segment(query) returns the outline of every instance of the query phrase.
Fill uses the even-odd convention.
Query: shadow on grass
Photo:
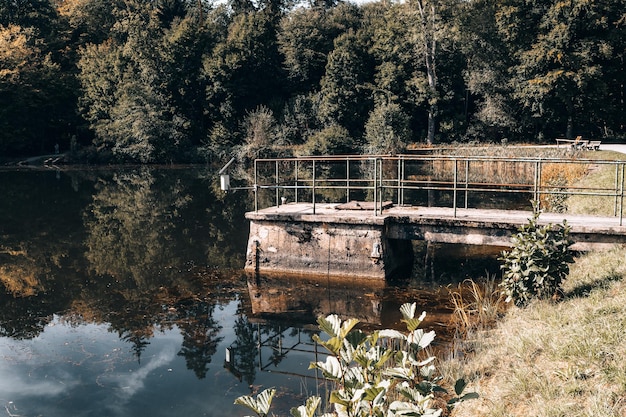
[[[624,275],[616,272],[612,272],[604,276],[589,283],[582,285],[576,287],[570,291],[564,293],[564,299],[579,298],[588,297],[591,293],[593,291],[597,289],[605,289],[609,287],[611,283],[624,279]]]

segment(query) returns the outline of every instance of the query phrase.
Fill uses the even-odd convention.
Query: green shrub
[[[333,406],[334,412],[323,414],[323,417],[410,416],[440,416],[443,410],[433,406],[434,393],[446,391],[437,384],[442,379],[435,373],[434,357],[427,355],[425,350],[435,338],[435,331],[426,332],[418,327],[425,317],[425,313],[415,319],[415,304],[406,303],[400,309],[407,328],[406,333],[394,330],[380,330],[367,334],[355,328],[358,323],[357,319],[341,320],[336,314],[318,319],[319,327],[328,337],[323,340],[318,335],[314,339],[330,353],[326,360],[312,363],[309,367],[321,370],[325,378],[334,383],[334,388],[327,399]],[[234,403],[246,406],[261,417],[268,416],[275,389],[266,389],[256,397],[244,396],[238,398]],[[321,401],[320,397],[310,397],[303,406],[291,408],[291,414],[295,417],[314,417]],[[461,396],[467,384],[461,378],[455,385],[456,397],[451,398],[446,405],[450,408],[462,401],[478,396],[473,392]]]
[[[507,302],[514,301],[516,305],[521,306],[526,305],[532,298],[548,298],[556,295],[560,292],[562,280],[569,274],[569,264],[574,262],[573,255],[569,247],[573,243],[569,237],[570,228],[564,220],[562,225],[547,224],[543,225],[538,225],[539,213],[536,203],[533,216],[526,225],[521,226],[517,234],[513,236],[514,245],[512,250],[503,252],[499,259],[502,261],[503,279],[500,285]]]
[[[306,143],[302,145],[298,152],[300,156],[321,155],[329,155],[356,154],[358,146],[356,142],[350,135],[347,129],[338,125],[330,125],[310,136]]]
[[[397,103],[385,103],[376,106],[370,114],[367,122],[365,126],[365,134],[366,144],[364,150],[366,154],[395,154],[403,152],[411,138],[410,119]]]

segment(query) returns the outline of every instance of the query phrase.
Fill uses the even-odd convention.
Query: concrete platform
[[[532,216],[532,211],[491,210],[479,209],[459,209],[436,207],[389,207],[377,215],[371,210],[355,209],[350,211],[349,206],[330,203],[317,203],[314,209],[311,203],[292,203],[245,214],[252,224],[248,246],[246,270],[259,273],[310,274],[326,274],[335,276],[383,279],[412,262],[411,240],[425,240],[434,242],[502,246],[511,246],[511,235]],[[543,224],[550,223],[559,224],[566,220],[571,228],[570,235],[575,243],[571,248],[579,251],[608,249],[618,244],[626,244],[626,226],[619,226],[619,218],[587,216],[551,213],[543,213],[538,220]]]

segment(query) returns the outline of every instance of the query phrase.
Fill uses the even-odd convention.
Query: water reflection
[[[246,411],[232,405],[234,398],[272,385],[285,393],[276,403],[284,402],[285,411],[301,400],[295,398],[317,392],[316,374],[306,369],[316,353],[312,341],[316,316],[332,313],[358,318],[368,327],[394,327],[399,323],[399,304],[416,300],[429,314],[429,327],[442,324],[448,311],[445,284],[461,281],[473,263],[467,253],[459,266],[445,248],[416,245],[414,273],[395,283],[340,281],[245,276],[241,272],[248,231],[243,215],[251,200],[246,193],[222,193],[216,186],[214,173],[204,168],[131,168],[114,170],[0,171],[0,322],[0,406],[21,416],[140,415],[245,415]]]
[[[314,277],[289,277],[261,276],[250,274],[247,280],[252,316],[263,318],[289,320],[296,320],[302,323],[311,324],[315,323],[317,317],[332,314],[339,314],[343,319],[352,318],[357,318],[363,323],[378,326],[383,326],[381,316],[383,291],[386,286],[384,282],[372,280],[352,280],[330,279],[324,276]]]

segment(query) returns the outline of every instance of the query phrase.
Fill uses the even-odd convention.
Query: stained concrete
[[[459,209],[435,207],[390,207],[377,215],[371,210],[337,210],[337,204],[313,204],[291,203],[245,214],[250,221],[250,235],[248,244],[246,270],[258,273],[275,273],[303,275],[324,274],[332,276],[384,279],[413,262],[410,241],[416,239],[434,242],[503,246],[511,246],[511,236],[533,216],[531,211],[468,209]],[[626,244],[626,227],[621,225],[618,217],[577,216],[564,214],[544,213],[539,217],[539,223],[562,223],[565,219],[571,228],[570,235],[575,242],[571,249],[578,250],[606,249],[619,244]]]

